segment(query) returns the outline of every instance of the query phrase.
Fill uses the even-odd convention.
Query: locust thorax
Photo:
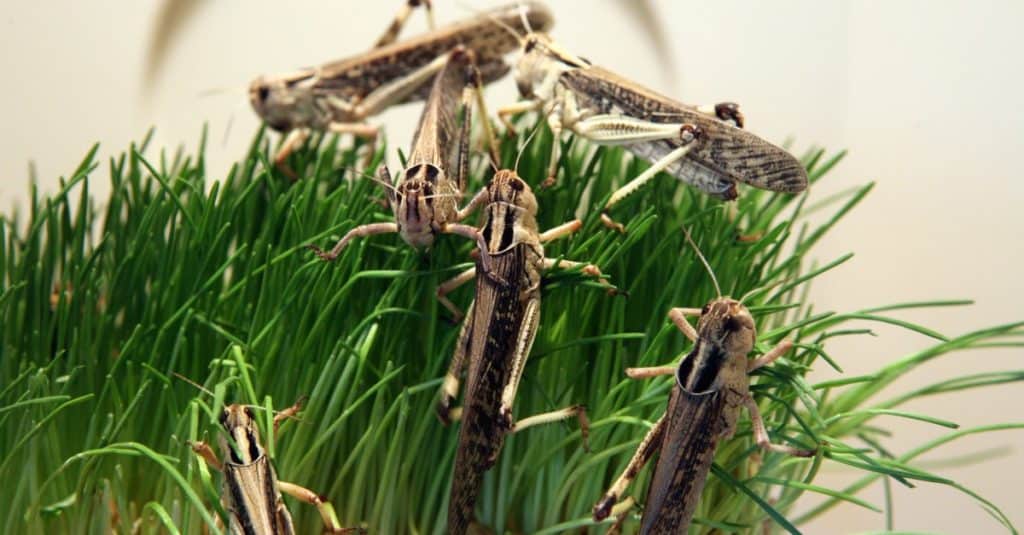
[[[243,405],[232,404],[225,407],[220,419],[220,423],[231,440],[221,437],[222,449],[228,457],[228,462],[238,465],[246,465],[256,461],[264,455],[257,424],[251,409]]]
[[[485,223],[482,233],[490,253],[500,253],[519,243],[527,241],[536,241],[537,222],[536,224],[537,201],[528,184],[513,171],[503,169],[496,173],[488,186],[488,204],[485,210]]]
[[[707,304],[702,310],[697,328],[698,334],[697,341],[691,353],[684,358],[676,372],[677,381],[680,386],[692,394],[698,394],[719,388],[725,384],[733,384],[746,375],[746,355],[752,351],[756,337],[756,331],[753,319],[748,310],[738,301],[728,298],[719,298]]]
[[[531,33],[525,39],[523,47],[523,53],[517,64],[515,78],[520,94],[525,98],[549,101],[554,97],[554,89],[560,75],[567,70],[589,66],[587,61],[560,48],[550,37],[542,33]]]
[[[259,77],[251,82],[249,89],[250,102],[254,110],[268,126],[280,132],[286,132],[296,128],[314,126],[322,120],[315,106],[310,86],[305,82],[313,78],[314,73],[310,70],[286,76]]]
[[[402,239],[414,248],[423,249],[432,246],[437,231],[442,223],[446,222],[448,214],[444,213],[446,209],[455,199],[444,197],[450,193],[441,191],[439,184],[445,180],[444,172],[433,164],[416,164],[406,169],[404,178],[396,188],[391,205]]]

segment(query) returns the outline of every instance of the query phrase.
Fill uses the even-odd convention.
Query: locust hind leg
[[[348,533],[365,533],[364,528],[351,527],[347,528],[341,526],[332,504],[323,497],[312,491],[298,485],[282,481],[278,481],[278,487],[280,491],[294,497],[299,500],[313,505],[317,508],[322,518],[324,525],[324,532],[337,534]]]
[[[461,134],[460,153],[460,167],[464,165],[468,166],[468,143],[472,116],[471,109],[474,105],[479,112],[484,135],[492,165],[496,166],[500,165],[500,155],[498,149],[498,142],[492,126],[483,93],[483,78],[476,62],[476,55],[469,49],[470,58],[469,75],[463,95],[462,106],[465,111],[463,127]],[[460,182],[460,187],[464,188],[465,184]],[[464,182],[464,177],[459,178]]]
[[[659,446],[665,429],[665,419],[664,414],[643,439],[626,468],[616,481],[593,507],[593,517],[595,521],[600,521],[608,517],[616,503],[643,467],[650,459]]]
[[[579,122],[572,128],[579,134],[598,143],[617,145],[652,141],[677,139],[679,146],[654,163],[645,171],[613,193],[602,210],[601,220],[608,227],[624,233],[624,226],[612,219],[608,213],[614,205],[640,188],[662,171],[684,158],[695,146],[702,134],[702,130],[698,126],[690,124],[664,124],[638,120],[628,116],[596,116]]]
[[[512,418],[512,408],[525,365],[534,341],[539,323],[540,299],[535,295],[525,303],[521,325],[517,338],[509,378],[502,392],[498,418],[499,425],[510,430],[514,429],[516,425]]]
[[[473,309],[476,303],[471,303],[469,310],[470,315],[466,318],[462,325],[453,356],[443,382],[435,410],[438,417],[444,425],[448,425],[461,416],[461,409],[458,414],[454,414],[457,409],[452,406],[458,394],[460,383],[460,378],[468,363],[467,357],[472,338]]]
[[[413,10],[417,7],[425,7],[429,30],[436,28],[433,13],[431,0],[406,0],[388,27],[375,43],[374,48],[382,47],[395,42],[402,29],[406,23]]]

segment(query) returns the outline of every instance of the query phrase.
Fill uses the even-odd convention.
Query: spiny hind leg
[[[678,131],[680,145],[669,153],[654,163],[646,170],[628,183],[622,186],[612,194],[602,210],[601,219],[606,226],[623,233],[625,229],[622,224],[615,221],[610,217],[609,212],[614,205],[640,188],[662,171],[684,158],[696,145],[697,140],[702,136],[702,131],[699,127],[689,124],[683,124]]]
[[[385,46],[395,42],[402,29],[415,8],[421,6],[425,7],[429,30],[436,28],[433,13],[431,0],[406,0],[388,27],[375,43],[374,48]]]
[[[322,518],[324,525],[324,532],[337,534],[344,533],[363,533],[366,531],[361,528],[342,528],[332,504],[323,497],[308,489],[294,484],[282,481],[278,481],[278,487],[280,491],[294,497],[299,500],[313,505],[317,508]]]
[[[447,425],[459,418],[452,413],[456,410],[452,405],[457,397],[460,385],[460,378],[468,362],[467,356],[472,337],[472,314],[475,303],[471,303],[469,310],[470,316],[463,322],[457,342],[456,348],[441,387],[437,404],[435,410],[438,417],[443,424]]]
[[[621,532],[622,526],[627,518],[630,510],[637,504],[633,497],[628,497],[615,505],[611,510],[610,516],[616,519],[613,524],[606,533],[606,535],[616,535]]]
[[[520,329],[516,340],[515,351],[513,356],[509,378],[502,392],[498,416],[499,425],[508,429],[514,429],[515,425],[512,418],[512,408],[525,365],[527,359],[535,338],[539,321],[540,303],[539,298],[535,297],[526,302],[523,311],[523,316]]]
[[[461,136],[463,141],[460,145],[460,151],[467,150],[467,155],[460,155],[460,159],[468,163],[468,142],[470,131],[472,114],[471,109],[474,105],[479,112],[482,127],[492,165],[500,167],[499,145],[491,122],[483,92],[483,78],[477,64],[476,56],[472,50],[468,50],[470,57],[470,75],[463,93],[463,108],[465,112],[465,120]],[[504,60],[498,60],[502,65]],[[459,184],[464,187],[464,182]]]
[[[620,476],[593,507],[593,517],[595,521],[600,521],[608,517],[612,513],[613,507],[644,466],[650,459],[659,446],[666,427],[664,414],[642,440],[626,468]]]

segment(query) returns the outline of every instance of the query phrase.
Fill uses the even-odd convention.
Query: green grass
[[[332,265],[317,261],[303,245],[326,244],[354,225],[388,219],[379,187],[362,177],[360,157],[330,137],[315,140],[291,160],[304,179],[293,185],[269,169],[270,144],[261,131],[245,157],[219,182],[206,174],[202,143],[193,157],[153,151],[145,142],[103,165],[92,150],[55,195],[42,196],[34,188],[27,210],[0,223],[0,304],[4,316],[0,364],[0,529],[4,533],[198,532],[223,512],[217,502],[220,477],[195,459],[186,441],[216,438],[215,416],[226,401],[280,409],[308,394],[307,408],[272,445],[279,476],[328,496],[345,525],[364,524],[374,533],[442,533],[457,430],[440,426],[431,409],[458,330],[433,297],[437,284],[469,265],[472,243],[445,236],[428,256],[411,250],[394,235],[358,240]],[[767,520],[788,531],[844,502],[852,502],[890,529],[889,505],[866,502],[857,494],[877,479],[892,484],[937,483],[967,494],[1012,531],[996,504],[1014,503],[1011,494],[990,501],[916,462],[920,455],[965,435],[1022,427],[1022,423],[960,430],[906,452],[884,447],[895,415],[955,428],[939,416],[905,413],[900,406],[918,397],[1018,381],[1022,370],[957,377],[904,395],[889,394],[889,387],[924,363],[964,350],[1021,345],[1024,322],[947,336],[887,315],[897,309],[968,304],[957,301],[893,304],[856,312],[818,311],[806,300],[808,285],[851,257],[814,259],[813,246],[871,190],[871,184],[825,199],[743,189],[735,210],[665,176],[618,206],[613,214],[629,226],[625,236],[606,230],[596,218],[603,198],[646,165],[616,149],[600,149],[572,140],[559,186],[538,192],[542,229],[582,215],[585,229],[546,248],[549,255],[596,262],[629,297],[612,297],[598,284],[572,272],[550,273],[544,289],[542,323],[517,400],[518,417],[584,402],[592,419],[591,452],[584,452],[575,423],[544,426],[509,438],[497,464],[487,475],[479,506],[480,520],[497,532],[554,533],[590,525],[589,510],[626,464],[641,437],[664,410],[670,378],[634,382],[623,377],[624,367],[675,362],[689,346],[664,317],[671,306],[701,306],[715,295],[709,276],[680,231],[689,227],[727,294],[739,296],[758,288],[747,301],[759,324],[759,351],[788,336],[798,348],[751,380],[774,441],[805,445],[828,444],[810,461],[757,453],[745,414],[735,438],[721,445],[697,515],[698,529],[753,530]],[[858,356],[829,354],[829,338],[868,335],[871,322],[893,323],[933,339],[927,350],[893,359],[876,373],[813,384],[805,378],[810,368],[840,367]],[[534,185],[542,179],[552,138],[543,130],[524,151],[518,172]],[[814,479],[823,463],[846,465],[864,474],[847,488],[822,488]],[[813,182],[820,181],[843,156],[815,150],[803,156]],[[286,499],[302,532],[320,532],[315,508]],[[789,513],[805,493],[826,495],[827,501],[796,518]],[[111,197],[94,200],[89,184],[108,179]],[[504,164],[513,163],[522,138],[505,140]],[[629,490],[643,501],[650,469]],[[474,191],[488,175],[484,162],[476,162]],[[206,386],[213,397],[174,377],[177,373]],[[464,307],[472,294],[469,284],[453,296]],[[738,242],[738,234],[763,233],[754,243]]]

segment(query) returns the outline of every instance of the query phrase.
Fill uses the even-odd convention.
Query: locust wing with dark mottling
[[[424,66],[460,45],[476,52],[483,83],[487,84],[503,77],[511,69],[501,57],[519,48],[519,40],[506,28],[513,28],[522,34],[529,30],[523,26],[519,5],[510,5],[428,32],[348,58],[326,64],[318,68],[315,91],[338,96],[347,101],[356,102],[378,88],[409,73],[413,69]],[[530,27],[543,31],[551,27],[555,19],[543,4],[528,2],[525,8]],[[429,95],[430,83],[425,85],[406,98],[401,103],[423,100]]]
[[[696,145],[683,160],[668,167],[666,172],[708,193],[728,200],[736,197],[735,181],[771,191],[795,193],[806,189],[808,181],[806,171],[797,159],[784,150],[745,130],[733,126],[699,111],[694,107],[682,104],[611,72],[596,66],[566,70],[559,80],[572,90],[581,107],[593,110],[603,114],[620,114],[657,123],[688,123],[700,127],[702,134]],[[626,145],[628,150],[649,161],[656,161],[681,145],[677,139]]]
[[[698,394],[690,393],[676,384],[671,394],[666,415],[667,420],[659,455],[645,503],[640,532],[644,535],[663,534],[675,535],[684,533],[694,513],[714,457],[715,448],[721,433],[721,417],[725,402],[723,392],[717,388]]]

